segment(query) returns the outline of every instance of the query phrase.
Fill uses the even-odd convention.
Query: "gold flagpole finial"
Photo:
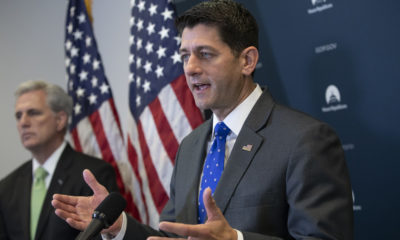
[[[91,23],[93,23],[92,10],[92,0],[85,0],[86,10],[87,8],[87,13],[89,17]]]

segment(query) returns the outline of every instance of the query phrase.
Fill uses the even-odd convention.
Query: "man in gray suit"
[[[101,160],[74,151],[64,139],[68,125],[68,118],[72,111],[72,99],[58,86],[41,81],[29,81],[21,84],[16,91],[15,117],[22,144],[32,155],[32,159],[23,164],[0,181],[0,240],[22,240],[35,239],[46,240],[63,239],[67,240],[74,239],[80,232],[70,227],[67,223],[56,216],[50,203],[53,194],[58,193],[76,195],[93,195],[92,191],[82,179],[81,174],[84,169],[91,169],[102,184],[107,187],[108,191],[118,191],[114,170],[111,165]],[[37,169],[44,173],[43,178],[38,177]]]
[[[340,141],[332,129],[326,124],[316,120],[305,114],[275,103],[267,89],[262,90],[253,80],[252,76],[258,60],[258,28],[255,20],[247,10],[233,1],[219,0],[200,3],[183,14],[176,22],[182,38],[180,52],[188,85],[199,108],[212,110],[213,117],[197,128],[182,141],[178,151],[170,187],[170,198],[161,215],[160,231],[150,228],[123,214],[114,225],[104,231],[105,238],[126,239],[149,239],[153,240],[179,236],[196,239],[330,239],[351,240],[353,236],[353,217],[350,180]],[[78,229],[83,229],[87,226],[80,221],[86,218],[83,214],[74,215],[69,209],[79,212],[83,210],[79,205],[92,209],[107,194],[87,171],[88,184],[99,193],[89,198],[55,195],[52,203],[57,209],[55,213]],[[224,166],[221,177],[217,173],[220,165]],[[202,213],[205,208],[206,219],[203,225]],[[219,124],[228,135],[220,134]],[[222,162],[216,162],[221,158],[218,151],[222,152]],[[218,147],[214,151],[214,140]],[[208,182],[217,182],[216,186]]]

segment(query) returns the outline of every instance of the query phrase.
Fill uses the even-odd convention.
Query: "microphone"
[[[79,234],[75,240],[90,240],[99,233],[103,228],[107,228],[113,224],[117,219],[125,208],[126,204],[126,200],[118,193],[112,191],[100,204],[95,210],[92,216],[92,220],[88,226],[84,231]]]

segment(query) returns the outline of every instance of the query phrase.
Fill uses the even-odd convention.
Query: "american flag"
[[[124,171],[130,166],[126,154],[121,127],[117,111],[114,102],[110,86],[107,80],[101,58],[98,51],[91,24],[83,0],[70,0],[67,11],[65,41],[65,61],[68,83],[68,93],[73,99],[74,104],[70,129],[70,133],[75,149],[84,153],[101,158],[113,165],[117,175],[117,182],[122,194],[128,201],[127,210],[131,212],[134,207],[131,194],[126,189],[124,184],[130,181],[129,171]]]
[[[129,126],[127,139],[128,157],[133,169],[132,185],[135,191],[134,200],[138,212],[133,216],[139,220],[151,226],[158,226],[159,215],[169,198],[169,185],[174,163],[174,160],[180,141],[203,121],[202,114],[194,104],[194,100],[186,84],[179,52],[180,39],[174,25],[175,11],[171,2],[166,0],[131,0],[130,37],[130,54],[129,58],[130,70],[129,101],[130,107]]]

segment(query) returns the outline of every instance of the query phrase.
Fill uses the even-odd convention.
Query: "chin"
[[[201,102],[195,101],[196,105],[199,109],[205,111],[203,110],[210,109],[209,105],[205,103]]]
[[[31,150],[35,148],[37,145],[33,143],[25,143],[23,144],[24,146],[27,150]]]

